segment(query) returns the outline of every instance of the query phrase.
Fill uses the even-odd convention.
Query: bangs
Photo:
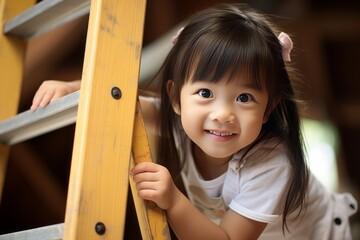
[[[179,102],[181,89],[185,83],[190,82],[204,81],[215,83],[222,81],[232,82],[233,81],[241,81],[241,83],[258,90],[265,91],[269,94],[269,100],[270,104],[275,103],[280,89],[280,79],[287,77],[285,66],[282,57],[282,47],[276,35],[267,25],[267,21],[255,13],[249,10],[241,11],[235,8],[229,7],[225,7],[222,12],[215,9],[203,12],[196,16],[196,20],[190,20],[188,25],[183,29],[176,43],[168,56],[169,64],[163,69],[162,76],[165,81],[173,80],[174,86],[174,101]],[[162,92],[166,93],[166,87],[164,87]]]
[[[186,79],[193,81],[207,81],[216,83],[226,77],[228,81],[239,81],[239,77],[241,76],[242,81],[246,81],[246,84],[256,89],[262,90],[266,75],[270,76],[268,70],[269,63],[273,62],[271,59],[271,55],[268,50],[267,45],[261,38],[257,37],[251,29],[239,28],[243,31],[236,31],[229,29],[222,29],[218,32],[205,34],[198,38],[196,42],[192,46],[191,55],[186,67]]]

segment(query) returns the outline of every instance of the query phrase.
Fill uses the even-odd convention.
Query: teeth
[[[225,136],[230,136],[234,134],[235,133],[220,133],[209,130],[210,133],[215,135],[218,136],[224,137]]]

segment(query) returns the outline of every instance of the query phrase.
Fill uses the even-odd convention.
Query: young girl
[[[286,34],[278,32],[265,16],[245,5],[239,4],[224,4],[196,13],[174,39],[174,45],[156,77],[161,85],[161,101],[145,98],[140,98],[146,122],[157,122],[156,116],[160,116],[158,131],[160,135],[158,154],[158,163],[142,163],[135,166],[131,172],[141,198],[153,201],[165,211],[170,224],[178,239],[351,239],[348,217],[356,211],[357,203],[350,194],[334,194],[327,192],[309,171],[305,162],[300,127],[300,119],[292,84],[284,61],[289,61],[292,42]],[[48,81],[41,86],[34,98],[32,110],[40,105],[44,106],[51,100],[80,87],[78,80],[69,84],[57,81]],[[182,181],[186,192],[180,191],[173,179]]]

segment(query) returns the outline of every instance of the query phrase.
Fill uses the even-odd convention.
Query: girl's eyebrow
[[[193,78],[190,80],[191,84],[202,83],[212,84],[215,85],[219,83],[220,82],[225,81],[228,83],[235,82],[233,81],[238,82],[241,87],[250,89],[262,92],[264,89],[261,84],[258,84],[256,80],[251,80],[250,78],[246,77],[245,77],[240,74],[239,76],[235,77],[224,77],[223,79],[215,81],[213,81],[205,79],[201,79]]]
[[[248,78],[244,79],[246,78],[236,77],[238,78],[228,79],[223,80],[228,82],[226,83],[237,82],[238,82],[238,85],[243,88],[246,88],[258,91],[262,91],[262,89],[261,85],[257,84],[257,82],[253,80],[249,80]]]
[[[256,85],[257,84],[252,83],[248,83],[246,84],[241,84],[241,86],[244,86],[242,87],[247,88],[258,91],[262,91],[262,88],[261,87]]]
[[[254,89],[252,90],[262,91],[263,89],[262,85],[257,82],[257,81],[249,79],[250,78],[244,78],[238,77],[240,78],[236,78],[239,79],[239,84],[244,87],[247,88]],[[231,80],[229,81],[233,81],[235,80]]]
[[[239,88],[246,90],[245,91],[249,90],[259,92],[263,92],[263,89],[259,87],[252,81],[246,81],[245,83],[241,81],[239,81],[239,85],[238,83]],[[202,88],[206,87],[207,86],[216,85],[220,82],[214,82],[203,80],[197,80],[199,81],[194,81],[190,84],[193,85],[195,84],[196,87]],[[228,84],[233,81],[237,81],[235,80],[229,80],[225,79],[220,81],[227,81]],[[205,87],[204,85],[205,83],[206,85]]]

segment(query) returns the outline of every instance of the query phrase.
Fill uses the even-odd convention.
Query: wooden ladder
[[[164,212],[152,204],[145,202],[138,198],[129,175],[129,168],[135,163],[152,160],[140,108],[137,99],[139,73],[142,54],[142,42],[146,0],[91,0],[57,0],[44,0],[36,4],[34,0],[0,0],[0,11],[1,21],[4,31],[0,36],[0,71],[2,75],[0,83],[0,143],[0,185],[2,189],[6,168],[9,146],[72,123],[76,121],[76,126],[65,218],[64,223],[13,233],[2,235],[0,239],[122,239],[124,232],[126,208],[129,180],[132,191],[140,228],[143,239],[170,239],[169,230]],[[32,38],[85,14],[90,13],[81,86],[80,91],[73,93],[53,102],[45,108],[16,114],[18,105],[27,39]]]

